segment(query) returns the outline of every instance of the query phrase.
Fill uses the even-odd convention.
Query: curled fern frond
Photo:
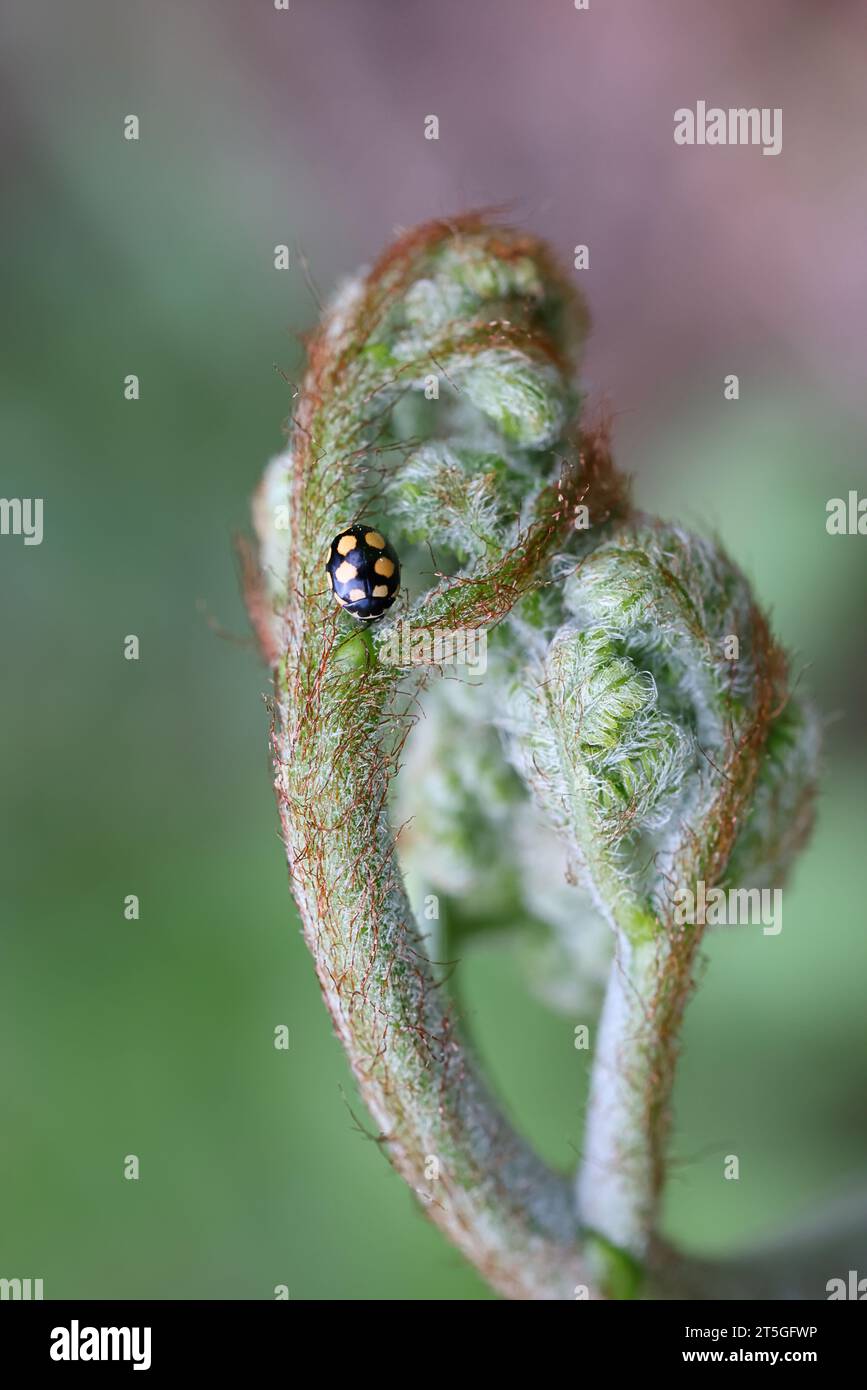
[[[508,731],[513,758],[555,828],[569,843],[576,870],[617,935],[615,963],[601,1025],[579,1192],[584,1218],[602,1237],[639,1260],[645,1257],[663,1174],[677,1036],[704,923],[679,921],[673,908],[684,895],[723,882],[735,847],[734,872],[748,872],[752,863],[782,873],[790,853],[807,832],[815,768],[815,740],[806,708],[790,711],[786,662],[743,576],[718,546],[653,519],[637,516],[616,524],[600,544],[563,575],[563,601],[570,618],[554,635],[544,656],[528,663],[516,682]],[[628,1038],[634,1061],[628,1065],[623,1054]]]
[[[274,780],[293,891],[328,1009],[387,1153],[435,1220],[499,1291],[521,1298],[632,1296],[642,1269],[654,1281],[653,1231],[662,1177],[677,1035],[701,930],[677,924],[672,908],[677,890],[701,877],[712,886],[729,874],[781,875],[808,832],[818,744],[816,722],[806,703],[791,699],[785,661],[744,578],[718,546],[632,511],[602,430],[583,427],[574,373],[587,325],[586,312],[542,242],[473,214],[428,224],[403,235],[369,271],[346,282],[312,341],[287,450],[269,465],[253,506],[260,564],[247,583],[251,615],[273,674]],[[463,934],[490,924],[495,912],[542,927],[559,961],[598,973],[600,952],[586,924],[588,900],[610,930],[612,965],[596,1042],[583,1162],[577,1185],[547,1167],[513,1129],[479,1074],[430,951],[442,943],[413,918],[401,863],[414,898],[433,890]],[[324,570],[332,539],[362,519],[397,545],[406,584],[396,603],[378,623],[361,625],[336,604]],[[436,679],[435,636],[482,632],[489,639],[487,672],[459,695]],[[395,778],[418,713],[430,715],[429,741],[410,744],[416,810]],[[571,880],[553,886],[548,864]]]
[[[577,857],[587,863],[597,902],[616,920],[609,894],[619,878],[618,899],[631,892],[638,919],[666,918],[672,886],[698,871],[713,885],[725,870],[736,832],[748,814],[773,720],[787,707],[786,664],[742,575],[716,545],[669,525],[638,517],[621,523],[563,580],[563,600],[570,619],[555,635],[543,660],[522,674],[524,736],[513,740],[513,749],[559,828],[572,836]],[[771,796],[761,824],[768,837],[779,838],[779,827],[771,825]],[[812,786],[816,770],[805,757],[801,781]],[[608,884],[593,883],[594,871]]]

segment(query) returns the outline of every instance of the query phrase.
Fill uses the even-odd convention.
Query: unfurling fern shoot
[[[798,1281],[755,1255],[739,1266],[697,1262],[664,1247],[656,1234],[679,1027],[691,985],[702,926],[678,924],[672,905],[684,885],[779,882],[809,831],[818,752],[817,722],[810,706],[790,693],[786,663],[743,576],[716,545],[632,510],[602,429],[584,428],[575,374],[588,316],[546,247],[534,238],[471,215],[415,228],[339,291],[312,344],[286,451],[269,464],[253,507],[260,561],[249,587],[250,611],[272,671],[275,786],[294,895],[328,1009],[389,1158],[415,1191],[426,1191],[429,1155],[438,1159],[432,1218],[499,1291],[511,1298],[629,1297],[639,1291],[717,1297],[734,1277],[765,1281],[768,1297]],[[433,957],[433,927],[413,915],[428,893],[442,894],[449,915],[469,931],[518,902],[546,927],[561,987],[565,961],[589,997],[607,974],[578,1179],[549,1170],[510,1125],[480,1075]],[[434,637],[485,633],[488,665],[482,681],[443,680]],[[724,655],[729,635],[738,635],[739,660]],[[394,781],[405,754],[413,776]],[[406,745],[421,708],[426,719]]]

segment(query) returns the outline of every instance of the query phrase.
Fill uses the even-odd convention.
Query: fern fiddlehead
[[[577,871],[615,932],[615,956],[599,1031],[579,1187],[580,1210],[587,1225],[641,1262],[646,1255],[661,1185],[677,1034],[703,924],[678,922],[674,908],[680,893],[722,881],[740,826],[749,824],[755,852],[779,831],[771,814],[761,826],[749,818],[769,733],[787,702],[785,663],[743,578],[717,547],[670,526],[638,516],[624,522],[566,577],[563,588],[568,621],[553,637],[543,662],[524,677],[524,710],[514,745],[528,783],[573,851]],[[783,777],[794,802],[809,804],[816,769],[794,754]],[[737,660],[725,655],[735,638]]]
[[[442,1228],[501,1293],[517,1298],[569,1298],[580,1285],[596,1297],[630,1294],[643,1267],[655,1279],[655,1232],[677,1038],[702,927],[675,920],[676,894],[698,882],[780,878],[808,831],[818,743],[814,716],[788,693],[786,664],[744,579],[718,547],[630,510],[602,436],[581,433],[573,375],[587,317],[542,244],[473,215],[424,226],[403,236],[370,272],[344,286],[312,344],[287,452],[269,466],[254,505],[260,569],[249,587],[250,611],[274,674],[273,727],[275,782],[294,895],[328,1008],[387,1153]],[[404,883],[430,883],[429,862],[445,840],[468,888],[481,876],[486,813],[508,850],[513,806],[559,845],[564,866],[612,932],[613,956],[596,1049],[583,1162],[577,1186],[546,1168],[508,1124],[479,1075],[411,910]],[[474,775],[453,777],[440,815],[399,847],[389,814],[395,777],[421,696],[430,711],[442,710],[456,750],[461,726],[480,735],[466,755]],[[405,561],[406,590],[385,620],[362,627],[336,607],[323,577],[331,537],[362,518],[391,536]],[[454,683],[432,679],[431,637],[441,632],[488,634],[490,659],[484,681],[455,699]],[[507,872],[562,941],[575,946],[574,902],[533,891],[529,864],[517,855]],[[474,796],[475,768],[503,791],[498,808]],[[693,1296],[715,1278],[692,1266]],[[427,769],[441,778],[448,753]]]

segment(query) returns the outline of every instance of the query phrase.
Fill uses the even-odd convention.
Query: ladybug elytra
[[[382,615],[394,602],[400,586],[400,565],[396,551],[382,534],[373,527],[362,522],[345,529],[332,541],[327,564],[328,582],[338,603],[349,613],[360,619],[374,619]]]

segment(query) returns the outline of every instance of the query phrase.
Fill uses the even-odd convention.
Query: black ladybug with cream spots
[[[374,619],[382,615],[394,602],[400,586],[400,564],[395,550],[381,533],[363,522],[343,530],[332,542],[327,564],[328,582],[338,603],[348,612],[360,619]]]

